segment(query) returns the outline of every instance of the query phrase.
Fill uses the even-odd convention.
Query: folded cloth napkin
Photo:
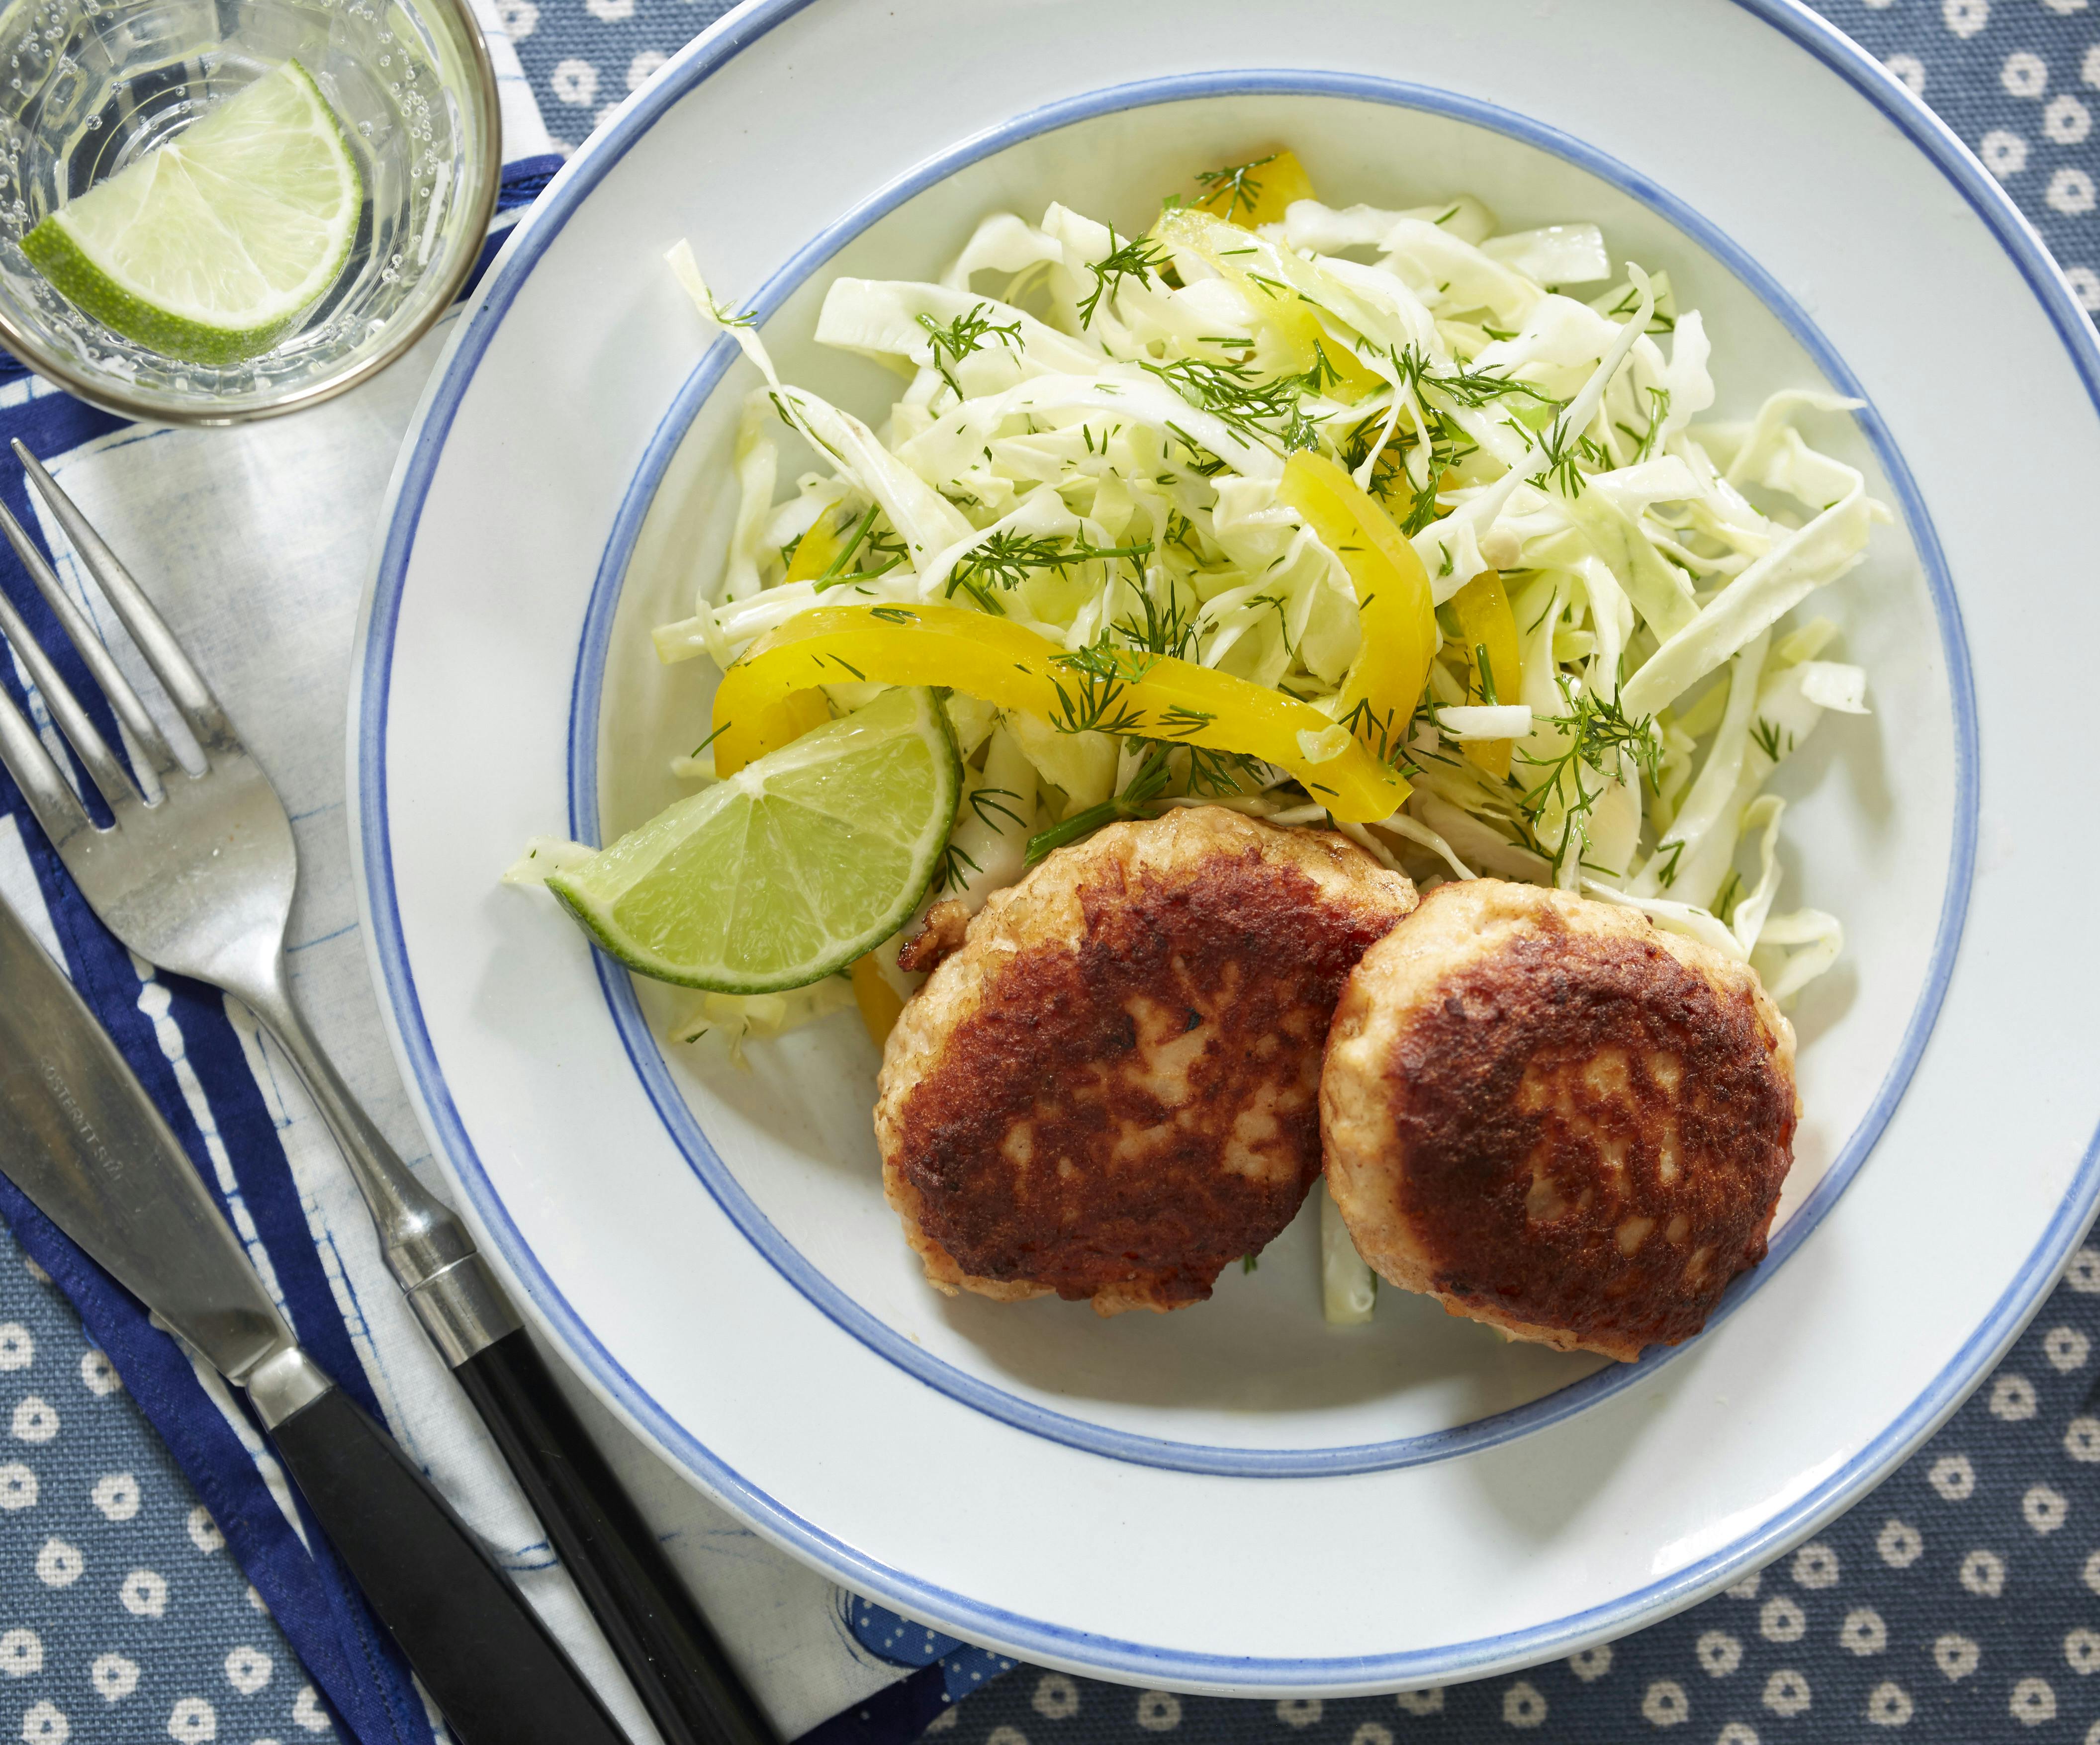
[[[0,1620],[0,1735],[39,1744],[168,1737],[181,1741],[346,1735],[369,1745],[432,1740],[435,1725],[404,1664],[283,1477],[245,1404],[0,1179],[0,1210],[20,1258],[0,1251],[0,1405],[15,1441],[0,1466],[0,1552],[19,1577]],[[214,685],[293,813],[302,877],[289,936],[297,998],[346,1076],[403,1155],[432,1170],[395,1074],[364,963],[345,836],[343,732],[354,628],[387,475],[450,322],[372,384],[299,416],[222,432],[136,426],[84,405],[15,368],[0,369],[0,431],[37,452],[143,582]],[[364,1407],[384,1420],[518,1580],[638,1743],[654,1733],[483,1430],[386,1272],[364,1206],[297,1077],[237,1003],[133,958],[92,917],[5,775],[0,775],[0,888],[86,994],[189,1151],[306,1346]],[[693,1492],[580,1393],[578,1403],[786,1735],[898,1742],[1008,1664],[854,1598],[763,1543]],[[558,166],[509,45],[492,24],[508,147],[503,209],[482,262]],[[130,646],[16,474],[0,478],[0,500],[42,536],[61,577],[125,659]],[[114,743],[116,726],[11,553],[0,581]],[[0,660],[0,685],[69,762],[18,659]]]

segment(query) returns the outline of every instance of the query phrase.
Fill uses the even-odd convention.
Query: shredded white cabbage
[[[1362,638],[1351,574],[1278,494],[1290,453],[1309,447],[1335,460],[1381,502],[1429,572],[1443,646],[1399,751],[1412,791],[1401,811],[1347,833],[1418,879],[1511,877],[1590,892],[1756,965],[1783,1007],[1840,954],[1842,927],[1819,910],[1780,913],[1781,801],[1763,788],[1825,714],[1867,710],[1867,675],[1825,654],[1836,631],[1824,618],[1788,629],[1789,615],[1863,561],[1873,526],[1890,518],[1857,470],[1810,444],[1799,421],[1844,413],[1855,403],[1815,390],[1778,391],[1745,424],[1698,423],[1715,402],[1706,329],[1663,274],[1611,256],[1599,228],[1582,221],[1506,233],[1481,201],[1464,196],[1406,210],[1295,201],[1280,222],[1200,232],[1172,223],[1135,240],[1057,204],[1039,217],[990,214],[938,283],[840,278],[823,303],[818,341],[893,366],[903,386],[880,431],[779,377],[753,328],[717,304],[682,243],[671,261],[705,319],[730,331],[761,373],[735,442],[740,500],[723,572],[685,619],[656,632],[662,658],[733,660],[759,636],[818,604],[946,601],[1009,617],[1062,645],[1174,654],[1312,703],[1332,717]],[[1177,804],[1222,803],[1282,824],[1332,824],[1326,810],[1275,768],[1243,758],[1202,759],[957,697],[968,779],[947,877],[971,906],[1024,872],[1034,844]],[[1498,578],[1521,670],[1485,677],[1456,617],[1476,580]],[[858,531],[846,560],[788,579],[801,539]],[[815,461],[783,504],[783,434]],[[1348,743],[1341,725],[1299,737],[1313,761]]]

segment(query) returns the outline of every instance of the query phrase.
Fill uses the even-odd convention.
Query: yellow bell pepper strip
[[[820,690],[810,688],[790,694],[753,724],[752,733],[728,747],[715,739],[715,769],[717,777],[726,778],[753,759],[783,747],[832,718],[827,699]],[[872,505],[862,518],[841,527],[835,525],[832,511],[821,515],[796,545],[783,584],[801,581],[823,582],[844,571],[867,532],[876,512]]]
[[[1290,456],[1277,495],[1340,561],[1353,584],[1358,602],[1362,646],[1343,682],[1337,717],[1374,755],[1398,762],[1438,646],[1430,579],[1418,557],[1383,509],[1334,461],[1310,450]],[[1395,777],[1403,797],[1409,787]]]
[[[855,960],[850,970],[850,980],[855,1000],[866,1030],[878,1049],[882,1048],[902,1010],[903,1002],[881,972],[872,953]]]
[[[1207,191],[1192,203],[1193,207],[1224,220],[1253,227],[1266,223],[1283,222],[1290,203],[1316,197],[1311,180],[1293,152],[1282,148],[1262,158],[1225,170],[1201,173],[1196,179]]]
[[[780,704],[799,690],[846,681],[946,686],[999,706],[1047,717],[1066,730],[1096,730],[1247,755],[1283,768],[1341,820],[1361,822],[1388,817],[1405,796],[1408,787],[1382,760],[1319,710],[1277,690],[1180,659],[1099,646],[1071,652],[1022,625],[967,608],[931,604],[820,606],[800,613],[761,637],[727,670],[713,701],[717,769],[740,769],[777,727]]]
[[[1453,597],[1450,605],[1458,619],[1470,673],[1468,700],[1487,703],[1520,701],[1522,694],[1521,646],[1513,613],[1499,574],[1491,569],[1476,576]],[[1464,754],[1479,769],[1498,779],[1507,778],[1511,770],[1513,740],[1467,743]]]
[[[1276,336],[1299,373],[1310,376],[1318,368],[1320,390],[1343,402],[1355,401],[1386,385],[1360,362],[1348,347],[1330,338],[1320,327],[1313,306],[1297,291],[1262,275],[1250,273],[1242,262],[1255,255],[1261,245],[1248,231],[1191,208],[1163,213],[1151,234],[1156,238],[1196,253],[1243,295],[1256,312],[1257,319]],[[1310,198],[1309,183],[1305,192],[1291,197]]]

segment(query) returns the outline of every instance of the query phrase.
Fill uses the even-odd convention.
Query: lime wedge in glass
[[[212,364],[227,364],[267,350],[336,282],[356,233],[363,200],[362,183],[344,130],[306,70],[293,60],[258,79],[175,137],[42,220],[23,238],[22,249],[46,278],[76,306],[112,329],[166,356]]]
[[[633,970],[659,980],[741,995],[805,985],[842,968],[897,931],[911,914],[936,873],[955,818],[960,789],[960,762],[938,697],[926,688],[891,690],[851,716],[827,724],[674,805],[585,862],[549,876],[546,884],[604,950]]]

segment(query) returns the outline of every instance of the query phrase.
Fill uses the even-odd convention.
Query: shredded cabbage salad
[[[1335,827],[1424,885],[1483,875],[1546,884],[1630,907],[1756,967],[1782,1007],[1838,957],[1844,935],[1835,915],[1778,905],[1783,800],[1764,789],[1828,712],[1864,712],[1865,674],[1831,658],[1833,624],[1789,615],[1861,562],[1873,523],[1890,518],[1856,470],[1808,444],[1796,419],[1855,404],[1812,390],[1776,392],[1748,423],[1699,423],[1715,399],[1701,315],[1679,307],[1666,273],[1612,260],[1597,226],[1577,222],[1509,233],[1471,196],[1402,210],[1322,205],[1288,152],[1198,178],[1204,192],[1135,237],[1065,207],[986,216],[938,283],[840,278],[824,299],[816,338],[893,368],[902,388],[880,430],[778,375],[752,321],[718,303],[682,243],[670,260],[706,319],[734,336],[763,379],[745,401],[735,452],[740,500],[722,573],[655,641],[666,662],[708,654],[726,670],[761,637],[837,606],[957,609],[1023,628],[1053,644],[1064,673],[1049,711],[1013,706],[958,671],[948,704],[968,784],[938,891],[974,908],[1048,852],[1108,822],[1182,804],[1222,804],[1282,826]],[[1240,703],[1143,707],[1148,672],[1174,661],[1259,687],[1299,727],[1260,756]],[[1380,642],[1376,592],[1422,590],[1420,661]],[[701,1028],[765,1033],[794,1017],[777,998],[750,1023],[717,994]],[[845,660],[824,707],[858,708],[882,686]],[[1377,779],[1345,803],[1321,773],[1365,764]],[[705,747],[677,767],[693,780],[713,773]],[[1378,683],[1406,690],[1397,709],[1376,707]],[[781,497],[790,454],[814,457]],[[900,993],[893,941],[877,967]]]

